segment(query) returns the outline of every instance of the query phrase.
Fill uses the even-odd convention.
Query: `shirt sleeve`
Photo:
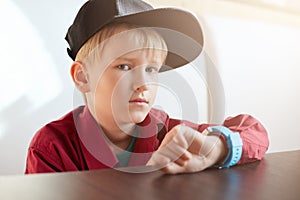
[[[56,172],[71,171],[77,171],[79,166],[75,165],[79,163],[79,162],[76,156],[78,151],[80,151],[78,147],[72,138],[72,136],[67,134],[63,134],[62,132],[52,125],[47,125],[43,127],[36,133],[31,142],[28,149],[26,164],[25,174],[40,173]]]
[[[30,147],[28,151],[27,159],[26,164],[25,174],[42,173],[56,172],[63,171],[63,169],[61,169],[62,164],[61,163],[60,164],[58,159],[52,158],[52,156],[48,153],[46,153],[36,148],[32,147]]]
[[[269,141],[267,131],[259,121],[250,115],[245,114],[241,114],[234,117],[227,117],[222,125],[230,129],[231,131],[239,133],[243,143],[242,151],[242,155],[238,163],[239,164],[247,163],[262,159],[268,149],[269,145]],[[211,126],[218,125],[216,124],[195,124],[187,121],[167,118],[168,131],[170,130],[175,126],[183,123],[188,126],[200,132],[202,132],[207,128]]]
[[[262,159],[268,149],[269,145],[269,141],[267,131],[259,121],[250,115],[249,115],[243,114],[245,115],[240,115],[233,117],[229,117],[224,121],[223,125],[230,129],[231,131],[238,132],[243,142],[242,153],[241,159],[239,160],[238,164],[241,164],[251,162]]]

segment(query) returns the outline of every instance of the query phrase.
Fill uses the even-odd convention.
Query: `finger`
[[[187,164],[192,157],[192,155],[187,151],[176,160],[173,162],[180,166],[184,166],[187,165]]]
[[[173,128],[167,133],[160,146],[162,147],[167,145],[172,141],[174,141],[184,148],[186,149],[191,145],[194,140],[196,136],[201,135],[199,132],[189,127],[184,125],[185,124],[181,124],[179,125],[178,125]]]
[[[181,124],[179,125],[178,125],[174,127],[167,133],[160,146],[164,146],[168,144],[168,143],[172,141],[175,136],[182,133],[184,131],[182,131],[184,127],[185,126]]]
[[[199,152],[199,155],[207,157],[218,143],[219,141],[219,137],[217,136],[212,135],[210,136],[204,136],[204,141]]]
[[[185,172],[185,168],[176,164],[177,163],[169,163],[167,166],[161,169],[164,173],[169,174],[176,174]]]
[[[200,149],[202,139],[200,138],[202,135],[201,133],[189,127],[185,126],[183,129],[182,137],[185,139],[186,143],[189,148],[188,148],[190,151],[190,148],[194,150],[189,152],[195,153],[195,151]],[[197,148],[195,149],[195,147],[199,147]]]
[[[184,173],[199,172],[209,167],[213,164],[210,159],[207,159],[207,157],[195,155],[193,155],[193,156],[186,165],[182,166],[179,165],[174,162],[172,162],[167,165],[163,168],[161,169],[164,173],[171,174]]]
[[[181,155],[180,158],[181,159],[188,161],[189,160],[192,158],[192,154],[188,151],[185,151],[184,154]]]
[[[187,165],[188,160],[187,162],[187,160],[184,160],[180,158],[176,160],[175,159],[174,163],[182,167],[186,165]],[[172,163],[171,161],[170,163]],[[169,163],[168,162],[168,164],[169,164]]]
[[[164,172],[169,174],[184,173],[199,172],[205,169],[210,166],[206,157],[203,157],[194,155],[192,159],[184,166],[175,165],[177,164],[175,163],[171,164],[171,163],[166,166],[163,170]]]
[[[161,153],[160,151],[157,151],[153,153],[150,159],[147,163],[146,165],[149,166],[155,166],[161,168],[166,167],[164,166],[168,166],[166,165],[171,162],[170,158],[169,158],[162,154]]]
[[[160,148],[157,150],[160,154],[161,155],[165,157],[168,157],[170,161],[171,162],[175,161],[181,158],[182,155],[182,160],[184,160],[188,159],[187,154],[185,154],[186,151],[187,150],[176,143],[172,141],[167,146]]]
[[[190,145],[188,141],[185,137],[183,133],[181,133],[183,132],[179,133],[173,137],[173,141],[177,144],[184,148],[185,149],[187,149],[189,146]]]
[[[160,147],[157,151],[153,153],[151,158],[148,162],[147,164],[150,165],[152,165],[164,167],[169,163],[171,162],[175,162],[179,165],[184,166],[186,163],[192,156],[185,148],[183,148],[177,143],[173,141],[172,140],[169,144],[163,147]]]

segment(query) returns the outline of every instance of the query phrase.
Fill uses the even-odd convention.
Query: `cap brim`
[[[168,47],[168,55],[165,65],[160,71],[165,71],[179,67],[184,65],[194,60],[198,56],[199,56],[202,50],[204,40],[203,39],[203,32],[198,20],[194,15],[189,12],[180,9],[172,8],[159,8],[152,10],[146,11],[125,16],[115,17],[114,21],[119,22],[125,22],[143,26],[148,27],[155,27],[160,29],[156,29],[159,33],[164,39]]]

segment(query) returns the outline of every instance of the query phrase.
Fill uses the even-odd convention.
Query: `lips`
[[[150,102],[145,99],[141,98],[135,98],[137,99],[133,99],[128,102],[131,103],[144,103],[148,104]]]

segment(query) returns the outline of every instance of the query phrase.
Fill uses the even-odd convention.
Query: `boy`
[[[40,129],[33,139],[29,148],[25,173],[57,172],[111,168],[146,165],[151,165],[166,172],[171,174],[200,171],[212,166],[221,168],[262,159],[268,148],[269,143],[266,131],[258,121],[249,115],[240,115],[236,117],[226,119],[222,126],[211,126],[204,124],[200,125],[185,121],[170,118],[165,112],[151,108],[157,92],[157,73],[179,67],[191,61],[201,53],[203,43],[202,30],[196,18],[190,13],[177,9],[154,9],[145,2],[138,0],[90,0],[82,6],[67,34],[66,39],[69,43],[68,54],[74,61],[71,67],[71,76],[76,86],[83,95],[86,105],[77,108],[60,119],[50,123]]]

